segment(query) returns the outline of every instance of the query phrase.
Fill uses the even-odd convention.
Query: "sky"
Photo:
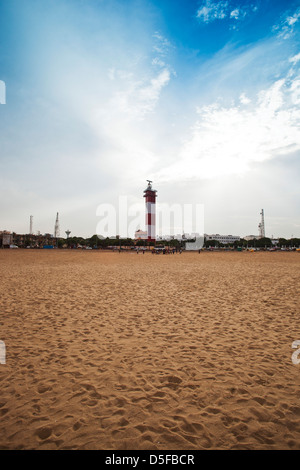
[[[73,236],[89,237],[97,232],[104,207],[115,208],[119,218],[120,197],[127,200],[128,212],[132,214],[135,206],[144,209],[143,193],[150,178],[157,193],[157,205],[204,206],[204,232],[244,236],[257,235],[261,209],[264,209],[267,237],[300,237],[299,171],[300,167],[300,2],[292,0],[199,0],[0,0],[0,230],[28,233],[31,214],[34,232],[53,233],[57,211],[59,215],[61,236],[68,228]],[[119,229],[118,220],[116,230],[123,236],[133,236],[133,222],[130,231]],[[175,232],[189,231],[187,226],[175,226]],[[170,227],[164,226],[159,229],[170,234]],[[144,229],[142,221],[138,227]]]

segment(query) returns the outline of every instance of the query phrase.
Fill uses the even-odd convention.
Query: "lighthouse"
[[[148,185],[145,191],[144,189],[144,193],[146,208],[146,226],[147,238],[148,242],[155,242],[156,238],[156,200],[157,194],[156,196],[157,191],[152,188],[152,181],[148,180],[147,179]]]

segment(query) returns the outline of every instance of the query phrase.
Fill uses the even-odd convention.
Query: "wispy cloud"
[[[163,35],[157,30],[152,36],[154,43],[152,49],[154,56],[152,60],[152,65],[158,68],[166,68],[170,71],[176,76],[176,73],[171,67],[168,60],[170,56],[171,51],[174,51],[175,49],[174,45],[170,41],[170,40]]]
[[[295,65],[296,64],[300,61],[300,53],[299,53],[295,55],[288,60]]]
[[[166,55],[169,51],[172,46],[170,41],[159,32],[157,30],[153,35],[154,41],[153,50],[159,54],[160,55]]]
[[[232,11],[231,10],[230,17],[231,18],[237,19],[236,20],[240,18],[241,12],[239,9],[236,9]],[[244,11],[244,15],[245,17],[245,13]]]
[[[132,121],[136,119],[143,119],[146,114],[153,112],[158,101],[163,88],[167,85],[170,80],[171,75],[169,69],[165,68],[155,76],[144,80],[138,80],[133,77],[126,81],[125,89],[114,92],[109,104],[109,109],[113,110],[114,115],[117,109],[119,114],[123,114],[123,117]]]
[[[168,39],[158,32],[153,33],[154,44],[152,49],[156,56],[151,61],[146,64],[144,71],[140,65],[135,72],[131,67],[127,70],[115,68],[108,69],[108,76],[114,83],[107,106],[108,114],[120,117],[126,121],[132,121],[145,119],[146,115],[153,112],[159,100],[163,89],[167,86],[175,72],[168,63],[168,53],[172,45]]]
[[[221,1],[211,0],[205,0],[197,11],[196,16],[199,20],[205,23],[210,23],[216,20],[221,20],[226,19],[239,21],[245,18],[249,13],[258,11],[258,6],[253,4],[244,6],[243,4],[233,7],[232,3],[228,0]]]
[[[207,23],[211,22],[218,19],[223,19],[227,16],[229,3],[228,1],[215,2],[211,0],[206,0],[198,10],[197,13],[197,18]]]
[[[295,25],[297,24],[300,19],[300,6],[292,15],[288,13],[284,15],[280,22],[273,27],[273,32],[276,32],[278,37],[285,40],[290,38],[294,33],[295,29]]]
[[[210,179],[217,176],[236,175],[244,174],[250,170],[253,163],[263,162],[279,156],[286,156],[300,149],[300,131],[299,127],[300,115],[299,103],[300,93],[300,81],[296,76],[291,79],[289,74],[284,78],[276,81],[267,89],[260,91],[253,102],[243,93],[238,102],[228,107],[222,107],[218,102],[197,109],[198,118],[191,130],[190,136],[183,145],[180,151],[178,160],[175,164],[160,172],[159,177],[169,181],[195,178]]]

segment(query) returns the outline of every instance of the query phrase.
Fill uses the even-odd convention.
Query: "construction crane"
[[[57,213],[55,224],[54,233],[54,238],[58,238],[60,235],[59,220],[59,213]]]

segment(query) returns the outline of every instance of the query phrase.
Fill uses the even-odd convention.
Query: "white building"
[[[148,235],[147,231],[137,230],[135,233],[135,240],[146,240],[148,239]]]
[[[240,240],[240,236],[227,235],[213,234],[204,234],[205,240],[207,241],[214,240],[219,242],[223,244],[226,244],[233,243]]]
[[[247,235],[249,236],[242,237],[247,241],[251,241],[258,238],[260,236],[256,235]]]

